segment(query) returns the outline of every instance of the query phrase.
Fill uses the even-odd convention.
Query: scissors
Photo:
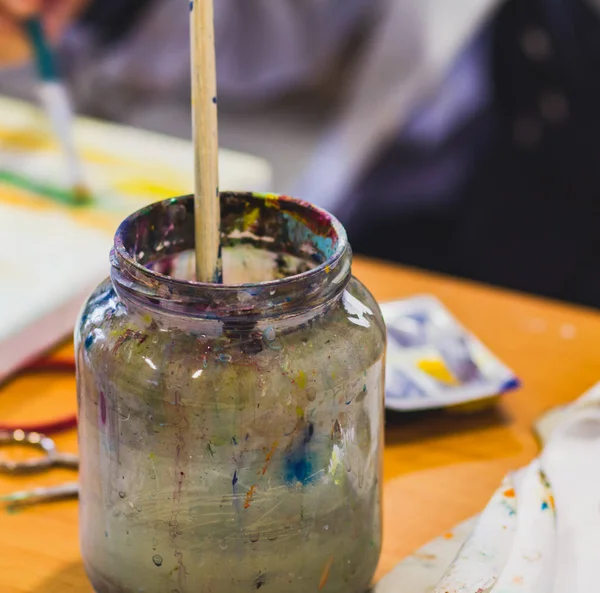
[[[25,474],[43,472],[51,469],[60,467],[77,470],[79,466],[79,459],[77,455],[58,452],[53,440],[45,435],[35,432],[28,432],[18,429],[13,431],[0,431],[0,448],[18,445],[40,450],[45,454],[41,457],[30,458],[23,461],[17,461],[0,458],[0,473]],[[44,487],[26,491],[17,492],[0,498],[0,502],[15,504],[33,504],[53,500],[78,496],[79,489],[77,482],[71,482],[55,487]]]

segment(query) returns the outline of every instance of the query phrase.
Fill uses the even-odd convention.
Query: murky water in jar
[[[85,310],[79,350],[81,452],[88,461],[82,468],[82,544],[86,567],[98,593],[169,593],[261,591],[273,593],[319,591],[358,593],[368,586],[380,551],[380,473],[383,358],[382,325],[375,316],[376,304],[360,284],[353,279],[342,299],[320,315],[283,326],[261,324],[248,334],[220,334],[193,324],[188,329],[165,315],[126,311],[108,282],[99,288]],[[261,269],[261,255],[254,250],[225,255],[225,277],[233,283],[266,279],[263,271],[307,265],[302,261],[269,262]],[[194,269],[186,255],[170,262],[170,273],[181,278]]]

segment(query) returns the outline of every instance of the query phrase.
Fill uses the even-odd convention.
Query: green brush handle
[[[54,54],[48,43],[41,20],[35,17],[24,22],[24,29],[31,43],[34,53],[34,57],[40,77],[45,81],[55,81],[59,80],[59,73]]]

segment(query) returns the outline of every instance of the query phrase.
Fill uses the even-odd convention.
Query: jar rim
[[[193,210],[193,196],[184,196],[156,202],[133,213],[122,222],[115,235],[114,246],[111,252],[112,278],[121,288],[143,300],[171,302],[166,308],[190,314],[189,305],[195,305],[199,315],[209,309],[217,309],[225,313],[247,315],[249,307],[238,307],[240,293],[250,294],[260,301],[260,295],[271,293],[273,289],[289,303],[291,294],[295,292],[309,296],[316,292],[315,285],[334,284],[345,288],[350,276],[352,255],[345,229],[338,219],[326,211],[307,202],[284,195],[235,192],[221,192],[221,200],[251,201],[282,212],[302,216],[301,224],[312,225],[311,231],[317,236],[331,240],[330,253],[317,265],[307,270],[278,279],[238,284],[215,284],[174,277],[148,267],[141,262],[131,243],[131,226],[140,223],[154,214],[175,207],[185,207],[187,217]],[[292,308],[275,302],[279,310]],[[324,291],[323,297],[331,297],[330,291]],[[214,299],[218,301],[211,306],[209,302]]]

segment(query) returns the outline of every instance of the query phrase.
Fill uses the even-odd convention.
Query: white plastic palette
[[[382,304],[381,308],[388,331],[388,342],[386,374],[386,407],[398,411],[414,411],[450,407],[487,399],[517,388],[520,382],[513,372],[474,336],[464,329],[436,297],[418,296],[411,298]]]

